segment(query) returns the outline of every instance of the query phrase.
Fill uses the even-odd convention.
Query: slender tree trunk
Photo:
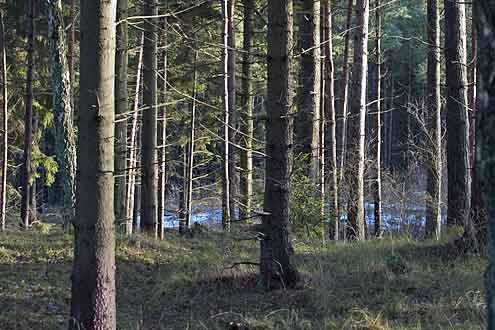
[[[236,218],[236,202],[238,187],[238,180],[236,166],[236,150],[233,146],[236,140],[236,134],[235,130],[236,124],[236,84],[236,49],[235,22],[234,18],[235,14],[235,6],[236,0],[228,0],[228,49],[228,63],[227,67],[228,75],[229,121],[229,142],[231,146],[229,149],[229,155],[228,162],[230,179],[229,182],[229,195],[230,219],[231,221]]]
[[[70,74],[65,43],[65,34],[63,10],[62,0],[51,0],[48,6],[49,35],[53,93],[53,102],[55,122],[55,146],[59,170],[57,178],[62,194],[61,198],[64,218],[64,225],[67,226],[74,216],[75,202],[76,151],[76,138],[73,125],[73,112],[71,106],[71,85]]]
[[[166,152],[167,150],[166,145],[167,141],[166,137],[167,131],[167,114],[168,88],[167,84],[168,80],[168,21],[165,16],[163,19],[163,29],[161,34],[163,39],[162,52],[163,67],[162,68],[163,71],[161,79],[161,87],[162,95],[161,93],[160,117],[158,121],[158,155],[159,167],[158,190],[158,216],[160,220],[158,228],[160,239],[164,240],[164,223],[163,219],[165,214],[166,188],[167,170],[167,156]]]
[[[0,212],[1,231],[5,231],[6,217],[7,191],[8,160],[8,89],[7,68],[6,47],[4,17],[3,10],[0,10],[0,48],[1,54],[0,54],[2,62],[1,67],[2,100],[2,138],[1,183],[0,191],[1,195],[0,206]]]
[[[341,125],[340,130],[341,134],[340,149],[340,166],[339,183],[342,187],[344,176],[344,165],[346,157],[347,137],[347,126],[348,100],[349,74],[350,41],[352,33],[351,28],[352,22],[353,0],[348,0],[347,16],[346,23],[346,31],[344,39],[343,67],[341,81],[340,95]]]
[[[130,149],[128,152],[129,156],[128,163],[128,174],[126,198],[126,233],[128,236],[132,234],[133,228],[134,204],[135,206],[134,200],[136,185],[136,178],[138,171],[138,152],[139,128],[138,130],[139,122],[139,101],[141,82],[141,77],[143,69],[143,54],[144,32],[139,40],[141,40],[140,45],[141,45],[138,57],[138,63],[136,77],[136,84],[134,96],[134,101],[132,119],[132,123],[130,133]]]
[[[289,219],[289,207],[291,163],[293,144],[293,79],[291,72],[293,41],[293,0],[268,0],[268,57],[267,105],[266,154],[266,177],[264,199],[264,210],[266,214],[262,217],[263,235],[261,242],[260,269],[263,282],[266,287],[273,287],[277,282],[286,287],[294,287],[299,280],[299,274],[293,262],[288,233]]]
[[[72,275],[72,296],[70,329],[103,330],[116,330],[115,279],[114,194],[114,86],[116,30],[115,26],[116,14],[116,0],[81,0],[81,89],[78,120],[79,146],[78,150],[77,215],[74,222],[75,232],[75,240],[74,263]]]
[[[116,118],[115,133],[115,210],[116,222],[126,222],[126,187],[127,145],[128,91],[127,87],[128,82],[127,78],[128,74],[128,27],[126,19],[128,15],[128,0],[117,0],[117,21],[122,23],[117,25],[117,39],[115,63],[116,63],[115,96],[115,114]]]
[[[223,182],[222,193],[222,223],[223,229],[228,231],[230,230],[231,216],[231,208],[230,204],[231,200],[230,191],[231,184],[230,183],[230,162],[229,158],[230,154],[229,150],[230,132],[229,128],[230,118],[230,103],[231,99],[229,93],[229,57],[230,53],[228,49],[229,45],[229,18],[228,14],[229,8],[229,0],[223,0],[224,27],[223,34],[223,47],[224,45],[222,62],[223,78],[223,104],[224,118],[223,137],[224,141],[223,156],[223,177],[222,184]]]
[[[186,199],[185,212],[186,218],[185,220],[187,228],[190,228],[191,223],[192,211],[193,183],[194,156],[195,140],[195,133],[196,111],[196,96],[197,62],[198,54],[195,50],[194,60],[193,85],[193,89],[192,94],[193,98],[191,106],[191,113],[190,132],[188,148],[188,153],[186,175]]]
[[[241,196],[240,219],[250,218],[251,213],[252,189],[253,170],[252,145],[254,128],[253,111],[252,67],[251,62],[252,35],[253,31],[253,0],[243,0],[244,13],[243,24],[243,48],[242,71],[242,96],[241,100],[242,116],[242,136],[241,141],[243,149],[240,155],[241,173],[240,184]]]
[[[34,36],[34,14],[35,16],[34,0],[27,0],[27,32],[28,36],[27,51],[27,68],[26,91],[26,105],[24,121],[25,126],[24,141],[24,147],[22,171],[22,184],[21,207],[21,224],[25,229],[29,229],[30,213],[30,196],[31,174],[31,161],[33,132],[32,124],[33,116],[33,85],[34,63],[34,45],[35,41]]]
[[[487,320],[488,318],[487,330],[495,330],[495,187],[493,183],[495,179],[495,133],[494,129],[495,125],[495,77],[493,74],[493,54],[495,54],[495,45],[493,41],[495,38],[495,8],[490,1],[475,1],[477,17],[476,15],[479,45],[479,51],[478,68],[479,72],[478,87],[478,111],[479,119],[477,122],[478,149],[480,157],[479,166],[480,174],[488,184],[482,185],[482,197],[487,209],[488,224],[489,230],[488,250],[489,265],[486,273],[487,283]]]
[[[302,0],[302,7],[303,11],[301,19],[299,37],[299,42],[301,49],[300,73],[299,82],[298,109],[296,125],[296,141],[298,148],[298,152],[310,157],[310,164],[309,175],[317,183],[319,163],[320,127],[320,86],[321,82],[320,47],[320,0]]]
[[[75,92],[74,94],[75,86],[75,44],[76,34],[75,36],[76,28],[76,0],[70,0],[69,15],[70,26],[68,33],[68,47],[67,51],[68,61],[68,67],[70,79],[70,107],[74,112],[75,108]]]
[[[447,221],[448,225],[464,225],[466,233],[472,233],[470,217],[471,179],[469,163],[470,159],[469,128],[469,122],[467,96],[466,43],[466,27],[465,4],[458,0],[445,0],[444,4],[445,12],[445,48],[446,66],[447,102],[446,106],[447,116],[447,158],[448,180],[448,202]]]
[[[374,120],[373,121],[373,134],[374,142],[372,146],[373,153],[375,160],[375,172],[376,176],[372,182],[372,190],[374,202],[374,213],[375,237],[381,238],[383,234],[382,215],[382,186],[381,177],[382,163],[381,159],[382,129],[382,121],[381,108],[382,104],[381,97],[381,41],[382,21],[381,0],[375,0],[375,25],[375,51],[374,90],[374,94],[373,98],[375,102],[374,106],[372,108]]]
[[[157,106],[157,47],[156,18],[148,18],[145,20],[143,66],[144,70],[143,81],[144,85],[143,102],[144,107],[141,132],[142,136],[141,141],[142,149],[141,190],[141,223],[143,230],[157,237],[158,221],[157,217],[158,195],[158,186],[157,155],[156,151],[157,145]],[[156,0],[144,0],[144,16],[157,16],[157,11]]]
[[[369,0],[357,0],[356,5],[357,27],[355,31],[354,50],[354,56],[352,78],[352,91],[350,109],[351,120],[349,122],[349,126],[347,146],[348,151],[347,156],[347,173],[346,178],[349,184],[348,221],[349,223],[348,234],[349,239],[365,240],[364,201],[364,155],[365,133],[366,105],[366,95],[368,64],[367,60],[368,54],[367,46],[368,42]]]
[[[328,138],[329,145],[327,149],[329,154],[328,173],[327,177],[329,181],[328,188],[328,194],[331,220],[334,225],[334,229],[333,237],[335,241],[339,239],[338,197],[337,160],[336,121],[335,95],[334,86],[334,65],[333,58],[332,27],[332,12],[330,0],[325,0],[323,4],[323,14],[324,20],[323,24],[324,30],[324,63],[324,82],[325,88],[324,107],[325,111],[324,116],[326,123],[326,134]]]
[[[182,146],[182,155],[183,159],[181,164],[180,169],[182,173],[182,185],[181,189],[179,193],[179,206],[178,211],[179,229],[179,233],[184,234],[189,228],[186,221],[186,206],[187,184],[188,186],[187,179],[187,166],[188,154],[187,145]]]
[[[427,81],[427,103],[430,121],[430,126],[431,154],[427,168],[427,186],[428,200],[426,204],[426,237],[439,239],[441,232],[441,189],[442,167],[441,114],[440,65],[440,24],[438,0],[428,0],[427,7],[427,30],[429,47],[428,54]]]

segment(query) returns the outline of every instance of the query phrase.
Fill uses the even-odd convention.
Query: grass
[[[248,325],[250,329],[292,329],[296,330],[325,329],[373,330],[426,329],[484,329],[485,316],[483,275],[486,264],[485,258],[474,255],[455,256],[432,242],[416,242],[405,239],[374,241],[351,244],[329,244],[294,242],[297,265],[304,275],[304,289],[265,292],[259,283],[256,266],[241,265],[230,268],[236,262],[257,261],[260,247],[254,242],[237,239],[243,234],[226,235],[221,233],[207,232],[188,239],[169,233],[166,241],[160,242],[139,236],[131,240],[119,238],[117,246],[117,281],[118,329],[132,330],[171,329],[229,329],[228,324],[233,321]],[[56,227],[28,232],[13,230],[0,234],[0,329],[11,330],[24,329],[64,329],[69,311],[72,237]]]

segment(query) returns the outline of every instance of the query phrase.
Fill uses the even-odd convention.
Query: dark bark
[[[158,189],[158,215],[159,219],[163,219],[165,213],[166,191],[167,169],[167,150],[166,146],[167,138],[166,140],[167,128],[167,114],[168,88],[167,84],[168,82],[168,21],[165,16],[163,19],[163,29],[161,34],[163,39],[162,49],[162,75],[160,80],[161,84],[161,104],[159,108],[160,114],[158,121],[158,158],[159,166]],[[164,220],[159,221],[158,230],[160,239],[164,240]]]
[[[128,0],[117,0],[117,21],[122,23],[117,25],[116,53],[115,64],[116,62],[115,95],[115,113],[116,119],[115,132],[115,214],[117,222],[129,223],[126,217],[126,183],[127,149],[127,128],[128,94],[127,84],[128,70],[128,27],[126,19],[128,15]],[[128,236],[131,233],[126,230]]]
[[[291,73],[291,64],[293,44],[293,4],[292,0],[268,0],[268,57],[267,105],[266,150],[266,175],[264,199],[264,209],[266,213],[262,218],[262,230],[264,235],[261,241],[260,270],[263,282],[266,287],[273,287],[279,284],[285,287],[294,287],[299,280],[299,274],[292,260],[289,237],[289,208],[291,161],[293,147],[292,143],[293,125],[293,79]]]
[[[48,16],[52,81],[53,91],[53,103],[55,123],[55,147],[59,171],[57,174],[58,186],[61,187],[61,194],[60,199],[63,210],[64,224],[68,225],[74,216],[75,202],[76,151],[76,138],[73,123],[73,111],[71,107],[71,84],[69,67],[67,59],[67,52],[65,44],[65,33],[62,0],[51,0],[48,6]]]
[[[441,190],[442,168],[441,114],[440,65],[440,22],[438,0],[428,0],[427,7],[427,29],[428,45],[427,84],[427,101],[429,125],[430,129],[427,136],[429,148],[431,152],[427,165],[427,187],[428,199],[426,205],[426,237],[431,238],[439,239],[441,232]]]
[[[79,145],[78,152],[77,201],[76,217],[74,222],[75,236],[74,262],[72,276],[72,296],[70,324],[69,329],[104,330],[116,330],[115,284],[114,187],[114,83],[116,30],[115,26],[116,14],[116,0],[81,0],[81,38],[80,55],[81,63],[79,111],[78,121]]]
[[[24,122],[24,146],[22,170],[22,183],[21,206],[21,224],[25,229],[29,229],[30,215],[30,195],[31,176],[32,172],[31,165],[32,150],[33,130],[32,124],[33,118],[33,85],[34,63],[34,45],[35,41],[34,22],[35,11],[34,4],[34,0],[27,0],[27,32],[28,36],[27,49],[27,66],[25,111]]]
[[[486,275],[487,283],[487,316],[488,321],[487,330],[495,330],[495,187],[493,184],[495,178],[495,76],[493,73],[493,64],[495,61],[495,8],[490,1],[476,1],[477,24],[479,45],[479,49],[478,70],[479,74],[478,83],[478,111],[479,119],[477,123],[478,150],[480,157],[479,166],[480,174],[482,178],[482,197],[487,209],[487,213],[489,232],[489,238],[488,253],[489,264]]]
[[[347,151],[346,179],[349,186],[348,217],[348,230],[347,237],[350,239],[365,240],[364,203],[364,154],[365,132],[366,106],[366,95],[368,66],[367,57],[369,9],[369,0],[357,0],[356,7],[357,28],[355,29],[354,44],[354,54],[351,83],[352,87],[351,92],[350,117],[348,130]]]
[[[445,32],[446,81],[447,89],[446,101],[447,121],[447,150],[448,196],[447,225],[464,225],[466,233],[473,233],[470,218],[471,181],[470,168],[469,123],[467,97],[466,43],[466,29],[465,4],[459,0],[445,0],[444,4],[445,12]]]
[[[8,90],[7,69],[6,46],[5,36],[4,15],[3,11],[0,9],[0,40],[1,72],[0,81],[2,88],[2,136],[1,181],[0,194],[1,192],[0,203],[0,230],[4,232],[6,221],[7,185],[8,163]]]
[[[243,22],[243,49],[241,90],[242,88],[241,103],[242,114],[241,117],[241,127],[242,131],[241,142],[241,146],[245,149],[241,150],[240,159],[241,175],[240,179],[241,205],[239,208],[240,214],[240,219],[250,218],[251,212],[251,205],[253,190],[252,184],[253,172],[253,168],[252,147],[254,127],[253,112],[253,99],[251,54],[253,26],[253,15],[254,5],[252,0],[243,0],[244,13]]]
[[[299,36],[299,44],[301,53],[300,60],[300,68],[297,118],[295,127],[296,131],[296,136],[297,152],[308,156],[310,163],[309,174],[316,182],[318,177],[319,159],[320,131],[320,86],[321,82],[320,47],[320,0],[302,0],[302,7],[303,11],[301,17]]]
[[[373,93],[373,98],[374,104],[371,108],[373,121],[372,125],[373,129],[373,140],[372,149],[373,157],[375,162],[374,167],[375,176],[372,180],[372,187],[371,187],[374,205],[374,234],[376,238],[381,238],[383,234],[382,213],[382,184],[381,180],[382,164],[381,156],[382,152],[381,148],[382,140],[382,118],[381,73],[381,48],[382,18],[381,0],[375,0],[375,63]]]
[[[157,237],[158,231],[158,217],[157,213],[158,201],[158,176],[157,155],[156,151],[157,145],[157,40],[157,21],[154,17],[145,19],[143,63],[143,106],[145,109],[142,114],[141,143],[142,148],[141,153],[141,225],[143,230]],[[143,11],[145,16],[157,16],[157,10],[156,0],[145,0],[143,6]]]

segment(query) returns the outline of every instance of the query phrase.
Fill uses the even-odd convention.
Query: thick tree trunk
[[[143,54],[144,32],[140,39],[140,45],[141,45],[138,57],[138,64],[136,74],[136,83],[134,97],[134,101],[132,119],[132,123],[130,131],[130,147],[128,153],[129,154],[128,161],[128,173],[126,199],[126,235],[131,235],[133,231],[134,215],[134,199],[136,186],[136,178],[138,171],[139,123],[139,106],[141,79],[143,68]]]
[[[375,0],[375,60],[373,100],[375,102],[372,108],[373,128],[373,137],[372,152],[375,159],[374,170],[375,176],[372,182],[372,191],[374,203],[374,233],[376,238],[381,238],[383,234],[382,213],[382,188],[381,175],[382,163],[381,159],[382,129],[382,119],[381,108],[382,104],[381,97],[381,43],[382,19],[381,0]]]
[[[367,60],[368,56],[368,52],[367,48],[368,42],[369,0],[357,0],[356,7],[357,27],[355,31],[354,48],[354,56],[351,81],[352,85],[352,90],[350,109],[350,115],[347,146],[347,172],[346,179],[349,186],[348,217],[349,226],[347,235],[349,239],[365,240],[364,199],[364,156],[366,107],[366,95],[368,64]]]
[[[482,184],[483,201],[486,205],[489,231],[488,249],[489,253],[489,266],[486,273],[487,283],[487,307],[488,323],[487,330],[495,330],[495,187],[493,184],[495,178],[495,77],[493,68],[495,49],[495,8],[490,1],[476,1],[477,24],[479,47],[478,71],[480,76],[478,80],[478,109],[479,119],[477,122],[478,150],[480,153],[480,159],[479,164],[480,174],[486,184]]]
[[[301,49],[300,72],[299,81],[298,110],[296,124],[296,136],[297,152],[310,157],[310,162],[309,175],[317,182],[319,170],[320,120],[320,86],[321,82],[320,47],[320,0],[303,0],[302,5],[303,11],[301,17],[299,37],[299,44]]]
[[[267,105],[266,154],[266,177],[264,199],[264,210],[266,214],[262,217],[263,235],[261,242],[260,269],[263,282],[266,287],[272,287],[277,283],[287,287],[294,287],[299,280],[299,274],[293,263],[288,232],[289,218],[290,175],[291,171],[293,120],[293,79],[291,73],[291,64],[293,44],[293,0],[268,0],[268,57]]]
[[[127,147],[127,131],[128,91],[127,87],[128,65],[128,27],[126,19],[128,15],[128,0],[117,0],[117,21],[122,23],[117,25],[116,56],[115,61],[116,65],[115,94],[115,114],[116,118],[115,133],[115,214],[117,222],[122,223],[126,221],[126,216],[125,212],[126,206],[126,187]]]
[[[444,4],[445,12],[445,44],[447,99],[446,109],[447,113],[447,159],[448,181],[448,202],[447,225],[464,225],[466,233],[472,233],[470,217],[471,182],[470,167],[469,120],[467,98],[466,41],[466,27],[465,4],[459,0],[445,0]]]
[[[240,219],[245,219],[250,218],[251,212],[251,205],[253,190],[252,184],[253,176],[253,169],[252,146],[254,128],[253,111],[253,100],[251,55],[253,24],[253,14],[254,8],[253,0],[243,0],[244,13],[243,22],[243,47],[242,70],[242,93],[241,102],[242,116],[241,125],[242,131],[241,146],[245,149],[241,150],[240,159],[241,175],[240,179],[241,201],[241,206],[239,207],[240,215]]]
[[[73,112],[71,106],[71,87],[70,74],[65,43],[65,34],[63,10],[62,0],[51,0],[48,6],[48,15],[52,82],[53,90],[53,103],[55,122],[55,146],[57,159],[59,166],[59,171],[57,177],[62,194],[61,198],[63,210],[64,223],[67,227],[74,216],[75,202],[76,151],[76,138],[73,123]]]
[[[161,96],[160,115],[158,121],[158,158],[159,166],[158,189],[158,218],[160,219],[158,229],[160,239],[164,240],[164,223],[163,219],[165,214],[166,188],[167,172],[167,150],[166,145],[167,141],[166,137],[167,131],[167,114],[168,88],[167,84],[168,80],[168,21],[165,16],[163,19],[163,29],[161,34],[163,39],[162,49],[162,61],[163,59],[161,86]]]
[[[25,229],[29,229],[30,213],[30,196],[31,174],[31,162],[33,131],[32,125],[33,113],[33,84],[34,62],[34,45],[35,41],[34,36],[34,17],[35,15],[34,0],[27,0],[27,32],[28,36],[27,51],[27,67],[26,90],[26,103],[24,121],[25,126],[24,131],[24,147],[22,171],[22,184],[21,207],[21,224]]]
[[[334,86],[334,69],[333,54],[332,31],[332,12],[330,0],[323,1],[323,18],[324,36],[323,40],[324,44],[324,82],[325,88],[324,107],[325,111],[324,116],[326,123],[326,134],[329,145],[327,149],[329,157],[327,157],[328,161],[328,173],[326,176],[328,179],[328,196],[330,208],[329,212],[333,226],[333,239],[338,241],[339,237],[338,199],[337,160],[336,121],[335,95]]]
[[[0,204],[0,221],[1,231],[5,231],[6,217],[7,191],[8,158],[8,88],[7,69],[6,46],[5,36],[4,15],[3,11],[0,9],[0,39],[1,73],[2,95],[2,138],[1,179],[1,184],[0,191],[1,195]]]
[[[429,124],[430,129],[429,136],[431,155],[427,165],[427,187],[428,199],[426,205],[426,237],[439,240],[441,232],[441,189],[442,169],[441,110],[440,69],[440,22],[438,0],[428,0],[427,7],[427,33],[429,47],[428,52],[427,81],[427,101]]]
[[[141,225],[143,230],[157,237],[158,221],[157,211],[158,203],[158,177],[157,154],[156,150],[157,146],[157,46],[157,21],[154,17],[145,19],[143,65],[144,70],[143,81],[144,85],[143,100],[144,111],[142,116],[141,141],[142,148],[141,153],[142,165],[141,172]],[[144,0],[143,12],[145,16],[157,16],[157,11],[156,0]]]
[[[81,0],[81,56],[80,97],[78,122],[79,144],[78,152],[77,203],[76,217],[74,222],[75,232],[75,240],[74,263],[72,275],[72,296],[70,329],[103,330],[116,330],[115,281],[114,190],[114,97],[116,0]]]
[[[223,14],[224,18],[223,33],[223,53],[222,64],[223,86],[223,104],[224,118],[223,137],[224,141],[223,152],[222,204],[222,223],[223,229],[229,231],[231,222],[231,208],[230,204],[231,200],[230,191],[231,184],[230,183],[230,153],[229,149],[230,133],[229,126],[230,120],[231,98],[229,92],[229,42],[229,17],[228,13],[229,9],[229,0],[223,0]]]

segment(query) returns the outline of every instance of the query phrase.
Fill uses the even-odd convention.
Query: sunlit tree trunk
[[[346,179],[349,185],[348,218],[349,227],[347,235],[349,239],[365,240],[364,199],[364,157],[366,106],[366,95],[368,64],[367,60],[368,56],[368,32],[369,10],[369,0],[357,0],[356,5],[356,10],[357,26],[355,30],[354,49],[354,56],[351,81],[352,85],[351,93],[350,115],[347,146],[347,163],[346,167],[347,171]]]
[[[115,26],[116,14],[116,0],[81,0],[81,39],[80,50],[81,68],[78,124],[79,144],[78,153],[77,204],[76,217],[74,221],[75,235],[74,261],[72,275],[72,296],[69,329],[104,330],[116,330],[115,271],[114,159],[114,94],[116,30]]]
[[[325,132],[329,145],[326,149],[328,150],[328,174],[325,175],[328,179],[328,199],[330,207],[329,213],[333,224],[333,239],[338,241],[339,237],[338,202],[337,160],[336,121],[336,116],[334,83],[334,65],[333,58],[332,27],[332,12],[330,0],[323,1],[323,18],[324,36],[323,40],[324,44],[323,48],[324,62],[324,83],[325,87],[324,100],[324,108],[325,112],[323,117],[326,123]]]
[[[244,149],[241,150],[240,161],[241,169],[240,186],[241,194],[240,219],[250,218],[251,212],[253,170],[252,147],[254,126],[253,113],[252,64],[251,63],[252,59],[251,55],[253,26],[253,0],[243,0],[244,13],[243,22],[243,46],[242,69],[242,89],[241,106],[242,116],[241,125],[242,129],[241,144]]]
[[[427,101],[429,124],[430,129],[429,136],[431,152],[427,166],[427,186],[428,200],[426,204],[426,237],[431,238],[439,239],[441,231],[441,188],[442,170],[441,109],[440,70],[440,24],[438,0],[428,0],[427,7],[427,25],[428,45],[427,86]]]

